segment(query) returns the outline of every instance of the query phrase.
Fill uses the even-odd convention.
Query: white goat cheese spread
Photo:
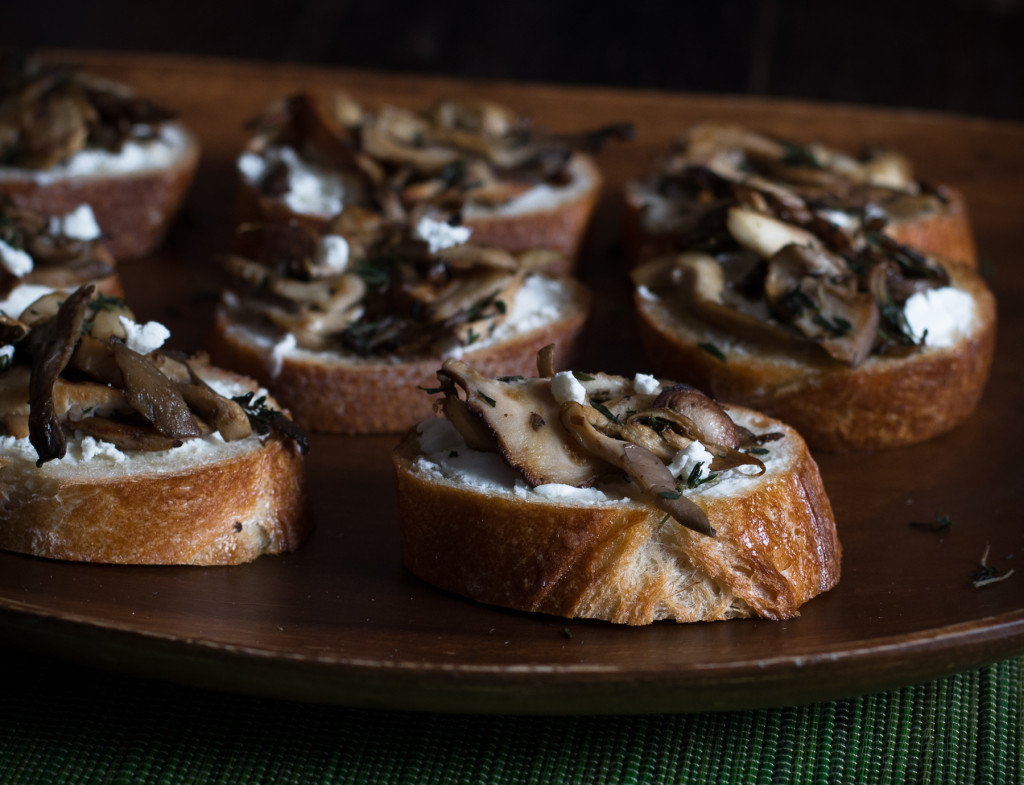
[[[563,186],[553,186],[546,184],[536,185],[508,202],[493,206],[485,206],[472,203],[472,191],[468,192],[469,201],[463,209],[463,217],[468,220],[482,218],[489,216],[512,216],[556,209],[581,197],[592,187],[593,181],[585,164],[578,158],[572,158],[569,168],[571,175],[570,182]]]
[[[166,450],[152,451],[122,451],[113,444],[76,431],[67,440],[67,451],[64,457],[46,463],[38,468],[34,465],[39,455],[27,437],[0,436],[0,457],[18,459],[28,462],[31,473],[40,472],[60,473],[71,471],[83,464],[98,465],[114,470],[120,474],[129,474],[135,471],[179,470],[186,465],[193,466],[227,457],[227,453],[242,453],[259,444],[259,439],[241,439],[226,443],[219,432],[213,432],[203,437],[184,440],[181,446]],[[247,387],[234,381],[207,379],[207,383],[219,394],[229,398],[249,392]],[[256,394],[256,398],[267,395],[267,391],[261,388]]]
[[[348,266],[350,249],[347,240],[339,235],[328,234],[321,237],[318,249],[317,262],[337,272],[343,272]]]
[[[0,263],[8,272],[17,277],[21,277],[31,272],[34,267],[34,260],[26,251],[12,246],[5,241],[0,240]]]
[[[441,357],[461,358],[481,349],[511,340],[516,337],[547,326],[565,317],[569,312],[572,302],[571,290],[560,280],[542,275],[529,275],[516,293],[507,317],[487,336],[469,345],[457,345],[445,348]]]
[[[435,418],[416,425],[422,454],[414,463],[415,469],[429,477],[468,485],[482,492],[509,495],[529,501],[557,501],[577,505],[603,505],[629,503],[631,499],[596,488],[582,488],[556,483],[545,484],[531,487],[495,453],[475,451],[469,448],[456,428],[445,418]],[[759,456],[766,468],[766,475],[757,477],[757,466],[742,466],[723,472],[713,481],[684,492],[689,496],[727,497],[739,493],[749,482],[759,482],[770,475],[787,449],[786,442],[773,442],[767,453]],[[697,462],[704,463],[699,477],[706,480],[710,474],[708,467],[713,457],[701,444],[695,442],[689,449],[680,451],[669,470],[678,462],[684,482]],[[750,424],[741,417],[735,419],[738,425]]]
[[[126,334],[125,343],[129,349],[144,355],[161,348],[170,336],[169,328],[158,322],[152,321],[144,324],[140,324],[125,316],[119,316],[119,321]]]
[[[698,441],[694,441],[687,447],[678,451],[667,467],[673,476],[686,482],[696,466],[700,466],[696,479],[705,480],[711,475],[710,466],[715,457]]]
[[[5,300],[0,301],[0,313],[18,319],[27,307],[45,295],[51,294],[54,290],[50,287],[34,284],[20,284],[13,288]]]
[[[281,373],[285,356],[297,350],[297,341],[296,336],[292,333],[287,333],[278,341],[273,346],[270,353],[270,365],[268,369],[274,379]]]
[[[269,169],[283,164],[287,172],[287,190],[279,198],[294,213],[328,217],[338,214],[345,205],[361,201],[363,193],[362,185],[356,174],[343,171],[308,160],[292,147],[283,146],[268,148],[261,153],[244,153],[238,158],[237,167],[242,177],[251,185],[257,187]]]
[[[579,382],[571,371],[563,371],[555,374],[550,383],[552,395],[559,404],[569,401],[573,401],[580,404],[586,404],[587,400],[586,388]]]
[[[83,203],[74,210],[64,216],[52,217],[49,222],[49,230],[51,234],[77,240],[88,241],[101,237],[101,231],[93,211],[89,205]]]
[[[943,287],[914,293],[904,304],[904,315],[913,334],[919,339],[924,336],[925,346],[940,348],[952,346],[972,332],[976,321],[976,311],[973,299],[968,293],[954,287]]]
[[[428,243],[430,253],[435,254],[442,250],[464,244],[470,239],[471,229],[464,226],[454,226],[442,221],[438,221],[424,216],[418,223],[414,231],[415,236]]]
[[[657,395],[661,390],[661,384],[659,380],[652,375],[637,373],[634,377],[633,383],[635,392],[644,395]]]
[[[527,277],[515,296],[507,317],[492,332],[469,345],[464,346],[453,340],[451,344],[439,347],[438,355],[441,359],[471,357],[473,352],[502,343],[544,327],[564,318],[571,312],[573,303],[572,290],[560,280],[539,275],[532,275]],[[383,362],[402,363],[404,359],[393,355],[372,355],[365,357],[343,350],[311,350],[298,347],[294,335],[282,335],[275,329],[242,320],[229,320],[226,330],[260,351],[268,372],[273,376],[280,374],[283,357],[290,357],[306,361],[352,364],[377,364]],[[230,312],[241,307],[236,297],[224,295],[221,307]]]
[[[8,167],[0,167],[0,178],[25,177],[27,173],[34,181],[44,184],[68,177],[82,177],[130,173],[165,168],[171,165],[180,157],[187,147],[187,134],[180,125],[171,123],[160,126],[156,135],[149,139],[126,141],[118,152],[114,152],[99,148],[88,148],[80,151],[61,163],[48,169],[39,171]]]

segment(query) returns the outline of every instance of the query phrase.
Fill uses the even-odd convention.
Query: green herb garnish
[[[724,364],[727,360],[726,356],[718,347],[711,343],[698,343],[696,346]]]
[[[303,429],[280,411],[267,405],[265,395],[254,399],[254,393],[250,392],[243,395],[233,397],[232,400],[240,405],[248,418],[253,431],[260,436],[264,436],[273,431],[293,440],[299,447],[303,454],[308,453],[310,448],[308,438]]]
[[[581,382],[585,382],[594,381],[595,377],[584,373],[573,371],[573,375],[577,380]]]
[[[423,391],[428,394],[437,394],[445,391],[443,387],[438,387],[430,388],[422,386],[417,386],[417,388]]]
[[[719,473],[710,474],[705,478],[700,478],[700,473],[704,465],[704,462],[697,462],[689,474],[686,483],[688,489],[694,489],[702,485],[716,481],[719,477]]]
[[[479,390],[476,390],[477,394],[491,407],[496,407],[496,401]]]
[[[595,402],[591,402],[591,406],[612,422],[619,423],[619,420],[607,407],[600,403]]]

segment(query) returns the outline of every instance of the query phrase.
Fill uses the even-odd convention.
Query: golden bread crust
[[[813,347],[778,347],[739,340],[657,300],[635,295],[644,347],[657,373],[691,383],[717,399],[735,402],[764,412],[794,426],[813,448],[832,451],[886,449],[921,442],[951,430],[965,420],[976,407],[985,386],[995,346],[996,306],[994,297],[977,274],[963,265],[948,265],[954,285],[973,296],[978,318],[976,330],[950,348],[929,348],[904,357],[871,357],[854,369],[838,363]],[[724,363],[700,346],[703,342],[724,351]]]
[[[949,201],[943,210],[922,216],[915,219],[894,221],[886,227],[885,233],[902,244],[915,248],[923,253],[949,259],[977,269],[979,261],[972,227],[963,193],[948,187]]]
[[[200,147],[195,135],[180,125],[187,141],[185,149],[170,166],[136,173],[64,177],[41,182],[29,177],[5,176],[0,179],[0,193],[9,197],[17,204],[51,216],[67,214],[85,202],[89,204],[105,237],[104,245],[117,260],[138,258],[149,254],[159,245],[183,202],[198,165]]]
[[[294,419],[307,430],[343,434],[394,433],[403,431],[432,414],[432,400],[419,387],[435,387],[439,357],[428,356],[405,360],[346,358],[343,354],[328,358],[285,356],[276,375],[269,352],[235,329],[230,315],[223,306],[217,312],[208,347],[213,362],[259,379],[292,414]],[[546,327],[518,336],[512,340],[466,353],[466,358],[483,371],[494,376],[527,375],[535,372],[537,352],[549,343],[556,344],[556,362],[560,365],[570,365],[589,308],[589,294],[580,284],[567,280],[572,289],[574,307],[566,317]]]
[[[776,620],[795,617],[801,604],[839,582],[841,551],[830,506],[817,467],[805,444],[793,430],[759,416],[758,422],[786,434],[787,450],[784,468],[728,497],[698,493],[692,498],[706,511],[718,534],[713,539],[665,520],[663,511],[637,502],[589,506],[490,493],[419,470],[415,462],[421,453],[416,432],[410,432],[394,452],[403,562],[410,571],[431,584],[481,602],[522,610],[640,625],[667,618],[682,622],[758,616]]]
[[[122,564],[171,565],[228,565],[246,563],[261,555],[295,550],[310,529],[302,456],[293,441],[274,436],[263,440],[254,435],[240,442],[212,447],[222,453],[190,465],[183,461],[163,470],[122,470],[110,467],[66,467],[49,464],[37,469],[33,460],[13,456],[0,457],[0,549],[60,560]]]

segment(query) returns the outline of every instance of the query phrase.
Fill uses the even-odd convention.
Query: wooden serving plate
[[[741,621],[632,628],[519,613],[481,606],[433,589],[405,572],[398,561],[397,519],[389,454],[398,437],[314,437],[309,467],[317,530],[300,552],[234,568],[131,568],[54,562],[0,553],[0,630],[6,643],[131,673],[270,696],[392,709],[509,713],[630,713],[752,708],[837,698],[916,682],[1024,652],[1024,528],[1020,524],[1024,462],[1020,408],[1024,301],[1021,206],[1024,189],[1024,126],[937,115],[765,100],[484,83],[296,67],[144,56],[73,53],[69,57],[136,86],[140,92],[178,109],[204,142],[204,156],[194,189],[166,248],[157,256],[124,267],[126,290],[140,318],[168,322],[181,349],[203,346],[214,296],[207,275],[213,256],[228,247],[235,189],[233,161],[244,137],[242,123],[270,100],[305,87],[343,88],[364,102],[421,106],[441,96],[488,96],[532,114],[541,125],[568,131],[626,119],[637,123],[638,141],[609,149],[601,158],[608,186],[584,256],[582,277],[597,290],[597,309],[582,368],[631,373],[645,368],[638,352],[620,241],[618,188],[627,178],[651,171],[653,156],[687,124],[706,119],[737,121],[782,134],[855,148],[865,141],[888,143],[911,154],[925,178],[958,186],[966,195],[1000,306],[999,343],[989,385],[977,414],[955,432],[919,446],[874,455],[817,455],[845,548],[842,583],[789,622]],[[987,548],[989,563],[1005,570],[1020,564],[1018,575],[978,590],[970,580]],[[939,535],[908,526],[949,514],[954,526]]]

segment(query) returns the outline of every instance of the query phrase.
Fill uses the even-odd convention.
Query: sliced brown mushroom
[[[696,315],[710,324],[730,332],[738,337],[756,341],[792,342],[794,336],[771,318],[769,313],[756,313],[757,304],[753,301],[745,303],[734,299],[736,305],[746,305],[745,310],[726,303],[727,289],[725,271],[715,258],[706,253],[684,253],[660,264],[653,263],[634,271],[633,278],[636,283],[671,296],[672,289],[677,287],[683,303]]]
[[[822,243],[814,234],[797,226],[756,211],[738,207],[734,207],[728,210],[727,227],[730,234],[739,244],[755,252],[764,259],[769,259],[785,246],[791,244],[796,244],[814,248],[822,248]]]
[[[201,427],[173,382],[160,372],[151,361],[120,343],[113,343],[114,357],[124,377],[124,396],[133,408],[155,427],[160,434],[175,439],[183,439],[202,435]]]
[[[878,308],[871,293],[858,291],[856,281],[842,260],[823,251],[789,244],[769,260],[765,289],[766,297],[774,312],[791,323],[806,337],[819,343],[832,357],[853,367],[859,366],[868,355],[875,340],[879,317]]]
[[[602,416],[597,410],[569,400],[560,407],[560,418],[563,426],[572,438],[580,447],[606,462],[624,471],[637,486],[661,509],[668,513],[681,525],[709,536],[715,534],[706,514],[695,502],[683,495],[678,487],[677,482],[661,459],[651,452],[636,444],[610,437],[600,432],[595,426],[595,419]]]
[[[526,481],[532,485],[558,483],[582,487],[588,486],[607,469],[603,463],[573,448],[559,417],[559,405],[551,393],[548,379],[527,379],[517,382],[506,382],[489,378],[462,361],[448,359],[437,374],[447,399],[456,398],[459,403],[453,408],[466,410],[457,413],[452,422],[472,445],[488,440],[509,466],[520,472]],[[468,414],[476,418],[471,426],[466,425]],[[543,425],[534,427],[541,420]]]
[[[661,391],[652,403],[654,409],[663,408],[672,410],[686,417],[699,431],[701,441],[738,449],[744,438],[744,432],[714,400],[692,386],[685,384],[676,384]]]
[[[124,421],[117,421],[103,417],[88,417],[74,423],[74,428],[84,434],[112,444],[120,450],[153,452],[169,450],[181,446],[182,439],[161,434],[149,423],[135,423]]]
[[[248,417],[242,407],[233,400],[220,395],[207,384],[190,366],[191,382],[178,385],[178,389],[188,406],[202,419],[213,428],[219,432],[227,443],[250,436],[252,430]]]
[[[93,285],[86,285],[67,297],[53,318],[34,327],[26,337],[32,357],[30,392],[29,438],[38,455],[37,466],[54,459],[62,458],[66,453],[66,440],[54,408],[53,391],[57,379],[68,363],[82,332],[90,298],[94,290]]]

